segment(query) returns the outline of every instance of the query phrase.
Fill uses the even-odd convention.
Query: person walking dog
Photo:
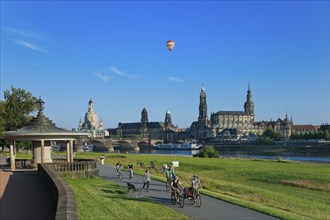
[[[149,189],[150,177],[149,169],[147,169],[144,175],[144,184],[142,188],[143,189],[144,189],[148,192]],[[146,190],[145,188],[146,185]]]

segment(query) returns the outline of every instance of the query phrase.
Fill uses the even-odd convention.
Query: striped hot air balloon
[[[174,48],[175,42],[172,40],[168,40],[166,43],[166,45],[169,51],[170,51]]]

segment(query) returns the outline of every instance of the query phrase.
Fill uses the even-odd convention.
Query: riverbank
[[[98,219],[96,220],[119,219],[165,219],[163,220],[172,219],[185,220],[189,218],[176,211],[157,203],[152,200],[141,197],[135,198],[128,194],[127,193],[127,189],[109,181],[99,178],[75,179],[65,178],[74,192],[77,203],[79,219],[89,220]]]
[[[166,156],[131,154],[109,154],[104,154],[106,163],[113,165],[119,161],[126,166],[129,162],[133,163],[137,172],[142,172],[153,162],[157,169],[151,169],[151,173],[154,178],[165,180],[160,171],[161,164],[169,164],[174,160],[179,162],[179,167],[174,170],[186,187],[188,186],[192,175],[199,174],[203,186],[204,192],[233,203],[284,219],[330,219],[329,201],[330,183],[330,164],[319,164],[296,162],[262,160],[236,159],[217,159],[201,158],[181,157],[177,155]],[[98,159],[101,154],[93,153],[76,154],[75,156]]]

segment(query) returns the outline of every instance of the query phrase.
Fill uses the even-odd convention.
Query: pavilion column
[[[14,141],[11,141],[10,144],[10,170],[13,171],[15,170],[15,165],[14,150]]]
[[[41,163],[45,163],[45,151],[44,140],[41,140]]]
[[[67,149],[66,154],[67,162],[70,162],[70,157],[71,159],[70,152],[70,142],[69,141],[65,142],[67,143],[67,146],[66,151]]]
[[[69,141],[70,145],[70,162],[74,162],[73,157],[73,140],[71,140]]]

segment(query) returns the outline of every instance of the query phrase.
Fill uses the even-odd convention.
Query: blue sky
[[[163,121],[167,110],[171,111],[173,123],[182,128],[189,127],[198,117],[199,93],[203,82],[207,95],[208,113],[220,111],[243,111],[249,79],[251,84],[252,98],[255,105],[255,116],[257,121],[283,118],[287,112],[296,124],[314,124],[329,123],[329,1],[166,1],[159,2],[145,1],[1,1],[1,99],[3,99],[3,91],[12,87],[23,88],[42,98],[45,102],[45,114],[60,127],[77,128],[80,119],[87,111],[89,98],[93,100],[98,117],[102,117],[105,127],[116,128],[119,122],[140,122],[142,107],[147,109],[150,121]],[[170,38],[176,42],[173,51],[167,51],[165,44]]]

